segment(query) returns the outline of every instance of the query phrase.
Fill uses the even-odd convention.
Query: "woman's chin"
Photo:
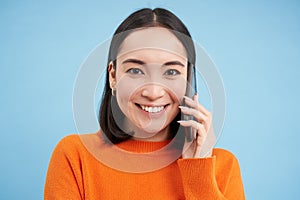
[[[162,130],[158,129],[154,129],[149,128],[145,129],[141,129],[136,132],[135,137],[144,138],[146,139],[147,138],[153,137],[158,134],[160,134],[158,133]]]
[[[164,127],[157,127],[149,126],[147,127],[141,128],[134,133],[134,137],[140,140],[146,140],[161,141],[166,139],[167,137],[168,139],[168,129]]]

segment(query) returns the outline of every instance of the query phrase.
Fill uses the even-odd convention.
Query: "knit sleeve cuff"
[[[185,195],[187,199],[197,199],[208,198],[212,199],[217,198],[222,200],[223,196],[219,190],[218,187],[215,175],[216,156],[205,158],[198,158],[178,159],[177,163],[179,167],[183,183]]]
[[[212,156],[214,157],[200,158],[191,158],[179,159],[177,162],[183,179],[188,178],[188,182],[196,182],[194,183],[201,181],[201,182],[206,181],[211,181],[214,175],[216,156]],[[198,179],[201,178],[201,180]]]

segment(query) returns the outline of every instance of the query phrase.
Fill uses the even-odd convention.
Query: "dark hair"
[[[195,63],[195,48],[189,32],[181,20],[171,12],[165,9],[159,8],[152,9],[146,8],[137,11],[128,16],[118,27],[113,36],[110,46],[108,57],[107,68],[112,61],[115,69],[116,65],[116,60],[120,46],[126,37],[133,31],[138,28],[151,27],[163,27],[169,29],[181,42],[186,49],[188,62],[188,71],[191,70]],[[118,125],[115,119],[116,115],[122,124],[125,117],[119,107],[115,97],[112,96],[109,80],[109,75],[107,72],[106,77],[106,81],[102,97],[101,106],[99,112],[99,120],[100,126],[107,139],[108,139],[114,144],[124,141],[132,137],[131,134],[125,133]],[[179,126],[177,122],[180,118],[181,114],[180,111],[172,122],[170,123],[171,133],[175,134]],[[188,84],[192,77],[187,76]],[[114,111],[118,114],[113,114]]]

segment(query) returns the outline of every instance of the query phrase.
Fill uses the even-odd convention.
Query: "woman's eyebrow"
[[[182,62],[176,61],[171,61],[164,63],[163,67],[164,66],[177,65],[184,67],[184,64],[180,63]]]
[[[129,63],[133,63],[141,65],[144,65],[146,63],[142,61],[137,59],[128,59],[124,61],[123,60],[122,64]]]
[[[126,60],[122,62],[122,64],[129,63],[133,63],[141,65],[144,65],[147,64],[143,61],[136,59],[126,59]],[[163,64],[163,66],[179,65],[180,66],[184,67],[184,64],[179,61],[170,61]]]

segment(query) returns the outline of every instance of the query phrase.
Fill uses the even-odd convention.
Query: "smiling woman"
[[[204,149],[205,144],[214,142],[214,133],[212,123],[212,115],[199,103],[197,94],[191,97],[186,96],[193,77],[193,68],[195,64],[195,48],[190,35],[184,24],[172,13],[164,9],[142,9],[135,12],[122,22],[116,31],[111,42],[108,59],[106,81],[99,116],[100,129],[97,133],[68,136],[61,140],[54,151],[49,165],[45,187],[45,199],[225,199],[244,199],[243,187],[238,162],[234,155],[224,149]],[[190,132],[192,136],[192,142],[186,138]],[[194,118],[184,118],[188,115]]]

